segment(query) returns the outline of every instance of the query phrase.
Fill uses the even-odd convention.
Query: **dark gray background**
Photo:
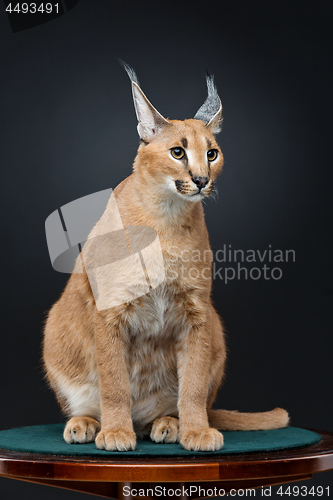
[[[57,273],[51,268],[45,238],[44,221],[59,206],[83,196],[116,185],[130,173],[138,142],[129,79],[117,61],[118,56],[136,68],[143,89],[157,109],[167,117],[182,119],[193,116],[206,97],[205,70],[213,72],[224,107],[224,127],[218,139],[225,156],[225,167],[218,184],[219,200],[206,203],[207,222],[214,251],[230,243],[234,249],[295,249],[297,262],[282,264],[282,280],[235,280],[227,284],[217,278],[214,283],[214,301],[228,329],[229,358],[227,376],[216,406],[247,411],[260,411],[279,406],[289,409],[292,425],[333,431],[332,376],[332,241],[331,237],[332,123],[332,1],[256,1],[156,2],[155,6],[144,2],[81,1],[73,10],[56,20],[13,35],[4,9],[0,8],[1,176],[2,233],[1,256],[2,331],[0,359],[0,428],[58,422],[63,417],[43,378],[40,349],[44,316],[65,285],[68,276]],[[1,499],[24,498],[88,498],[84,495],[2,479],[0,483]],[[333,485],[333,473],[328,472],[306,484]]]

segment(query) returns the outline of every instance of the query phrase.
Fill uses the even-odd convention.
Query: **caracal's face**
[[[142,144],[139,149],[138,154],[143,161],[140,165],[144,165],[140,173],[147,183],[151,183],[169,193],[194,202],[209,196],[213,189],[215,179],[222,170],[223,162],[223,155],[211,130],[201,120],[190,119],[182,121],[169,120],[170,125],[148,144]]]

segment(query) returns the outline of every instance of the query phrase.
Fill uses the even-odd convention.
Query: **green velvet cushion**
[[[322,439],[318,434],[301,428],[289,427],[281,429],[268,431],[243,431],[223,432],[225,444],[221,451],[215,452],[188,452],[178,444],[157,444],[147,440],[139,440],[135,451],[121,452],[113,452],[97,449],[94,443],[84,444],[66,444],[62,436],[64,424],[51,424],[17,428],[0,431],[0,449],[29,453],[54,455],[89,456],[103,457],[112,456],[153,456],[169,456],[212,455],[217,455],[262,452],[301,447],[317,443]]]

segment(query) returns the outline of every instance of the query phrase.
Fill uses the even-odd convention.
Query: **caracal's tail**
[[[207,410],[208,418],[210,426],[219,430],[225,431],[248,430],[271,430],[286,427],[289,422],[289,416],[286,410],[279,408],[274,408],[276,409],[267,412],[249,413],[245,413],[236,411],[222,410]]]

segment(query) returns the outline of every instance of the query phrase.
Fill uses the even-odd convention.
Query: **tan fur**
[[[130,302],[102,311],[97,310],[86,272],[72,275],[64,291],[49,313],[44,336],[44,364],[49,381],[70,418],[63,435],[67,442],[87,442],[96,437],[97,448],[120,451],[134,449],[137,436],[150,435],[155,442],[179,442],[188,450],[217,450],[223,446],[223,437],[217,429],[268,429],[282,427],[288,424],[288,414],[280,409],[260,414],[245,414],[210,409],[223,377],[226,355],[225,341],[221,321],[211,302],[211,262],[209,241],[200,198],[210,195],[215,180],[223,166],[223,156],[211,130],[200,120],[189,119],[184,121],[170,120],[160,133],[147,144],[141,144],[134,162],[133,173],[118,186],[114,193],[123,226],[149,226],[158,232],[164,259],[166,278],[156,289]],[[188,163],[173,159],[170,154],[170,148],[182,147],[181,138],[187,138]],[[195,195],[197,188],[190,176],[209,176],[209,182],[200,195]],[[107,210],[91,234],[102,234],[108,223]],[[218,150],[218,158],[209,166],[206,156],[207,150],[212,148]],[[175,180],[183,181],[183,193],[177,192]],[[185,261],[179,257],[183,251],[187,251]]]

